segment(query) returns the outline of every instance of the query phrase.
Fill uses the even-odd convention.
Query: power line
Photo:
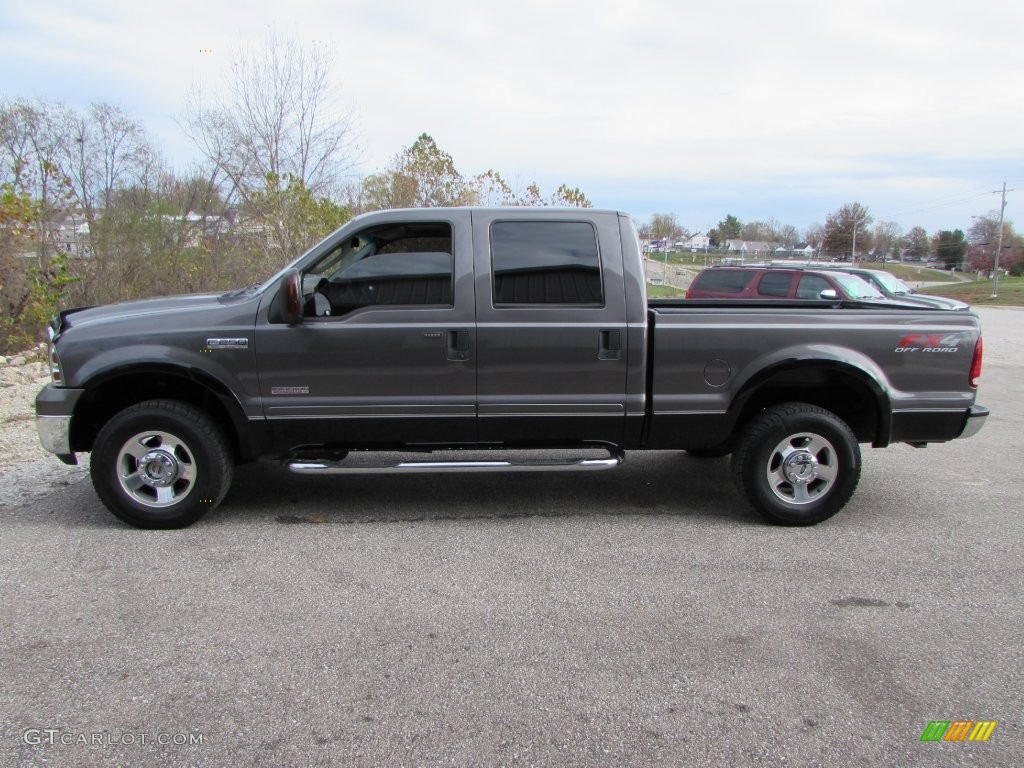
[[[965,197],[961,197],[913,208],[904,209],[893,212],[878,215],[878,219],[889,219],[912,215],[918,213],[923,213],[941,208],[948,207],[985,198],[987,198],[992,192],[986,189]]]

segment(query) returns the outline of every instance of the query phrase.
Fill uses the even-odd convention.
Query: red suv
[[[885,300],[883,294],[861,278],[846,273],[800,269],[752,267],[711,267],[700,272],[687,290],[686,298],[800,299],[847,300]]]

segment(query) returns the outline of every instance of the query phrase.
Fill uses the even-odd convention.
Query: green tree
[[[290,177],[283,183],[270,173],[264,189],[251,194],[245,210],[254,214],[256,222],[264,223],[262,231],[268,240],[260,244],[265,252],[271,252],[275,247],[280,249],[279,258],[267,265],[269,271],[296,257],[351,218],[351,212],[347,207],[339,205],[324,197],[316,197],[298,178]]]
[[[32,235],[38,215],[37,209],[38,205],[20,185],[21,174],[15,174],[12,179],[0,182],[0,355],[23,349],[40,329],[32,327],[24,321],[24,310],[30,294],[30,284],[22,256],[24,252],[32,250]]]
[[[910,229],[905,238],[905,245],[903,253],[903,258],[908,258],[916,260],[922,260],[928,257],[930,249],[930,240],[927,232],[923,227],[915,226]]]
[[[943,230],[936,234],[934,244],[934,252],[937,258],[947,270],[961,266],[967,253],[968,246],[964,232],[960,228],[953,231]]]
[[[724,244],[727,240],[739,238],[742,228],[742,224],[739,219],[731,214],[728,214],[718,225],[709,232],[709,238],[713,246],[717,247]]]

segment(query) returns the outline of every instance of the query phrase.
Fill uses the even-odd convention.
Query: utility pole
[[[856,233],[857,225],[865,220],[866,216],[861,218],[852,220],[853,224],[851,255],[851,266],[855,266],[856,262],[856,253],[855,249],[856,243]]]
[[[997,298],[999,275],[999,262],[1001,253],[1003,237],[1003,227],[1004,215],[1006,204],[1006,182],[1004,181],[1002,187],[1000,212],[998,230],[998,242],[994,260],[993,279],[993,291],[991,298]]]

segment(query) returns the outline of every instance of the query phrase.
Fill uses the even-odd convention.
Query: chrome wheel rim
[[[117,465],[119,482],[124,492],[136,502],[150,508],[164,508],[180,502],[191,493],[195,486],[197,472],[193,452],[184,441],[171,433],[159,431],[147,431],[135,435],[125,442],[118,454]]]
[[[773,494],[787,504],[806,505],[821,499],[833,487],[838,475],[838,458],[836,450],[830,441],[815,433],[803,432],[791,435],[778,443],[769,455],[766,472],[766,478]]]

